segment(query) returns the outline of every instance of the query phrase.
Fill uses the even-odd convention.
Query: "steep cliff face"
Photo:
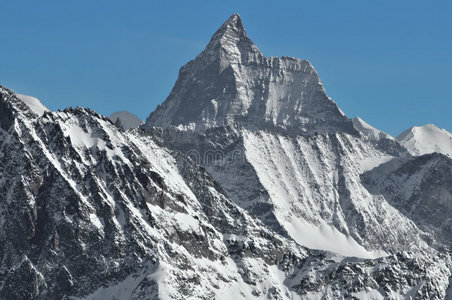
[[[191,159],[204,166],[236,204],[252,213],[274,230],[292,238],[300,244],[311,248],[331,251],[346,255],[370,258],[408,249],[415,251],[428,247],[421,237],[421,233],[411,220],[392,207],[381,194],[371,194],[361,182],[360,174],[382,163],[396,158],[381,149],[377,149],[370,141],[344,133],[326,134],[314,134],[307,136],[295,136],[261,130],[253,131],[238,127],[223,127],[208,130],[203,133],[189,132],[173,128],[153,130],[153,134],[157,137],[168,147],[189,155]]]
[[[334,102],[327,96],[315,69],[308,61],[289,57],[276,58],[272,57],[266,58],[248,37],[238,15],[232,15],[213,36],[210,42],[201,54],[181,68],[178,80],[166,101],[153,112],[146,121],[146,127],[165,127],[172,125],[199,131],[209,128],[239,123],[248,128],[266,128],[291,130],[300,134],[310,132],[333,132],[339,129],[352,133],[356,133],[350,120],[345,117]]]

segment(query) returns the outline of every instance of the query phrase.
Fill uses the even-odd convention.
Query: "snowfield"
[[[397,140],[404,146],[414,155],[420,155],[437,152],[452,157],[452,134],[444,129],[439,128],[433,124],[428,124],[423,126],[416,126],[406,130],[398,136],[397,135]]]

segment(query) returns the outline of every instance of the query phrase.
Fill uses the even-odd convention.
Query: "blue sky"
[[[51,110],[73,106],[90,107],[105,115],[120,110],[128,110],[143,119],[168,95],[176,79],[180,67],[201,52],[217,28],[235,11],[240,14],[249,35],[266,56],[294,56],[310,60],[318,71],[328,93],[349,117],[360,116],[375,127],[395,135],[411,126],[433,123],[452,132],[452,3],[445,0],[419,1],[415,0],[379,1],[350,0],[334,1],[130,1],[0,1],[0,84],[19,92],[39,97]]]

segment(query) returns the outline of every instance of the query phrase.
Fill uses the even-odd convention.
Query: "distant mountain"
[[[439,128],[433,124],[427,124],[423,126],[415,126],[406,130],[398,136],[397,135],[397,140],[410,151],[413,155],[419,155],[437,152],[452,157],[452,134],[444,129]]]
[[[143,124],[144,122],[135,115],[130,113],[126,111],[120,111],[114,113],[109,116],[109,118],[113,123],[117,124],[123,128],[124,130],[128,130],[132,128],[136,128]]]

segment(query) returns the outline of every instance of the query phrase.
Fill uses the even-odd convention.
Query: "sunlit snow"
[[[26,95],[20,94],[16,94],[33,112],[40,116],[42,116],[43,115],[45,111],[49,111],[40,101],[40,100],[34,97]]]

